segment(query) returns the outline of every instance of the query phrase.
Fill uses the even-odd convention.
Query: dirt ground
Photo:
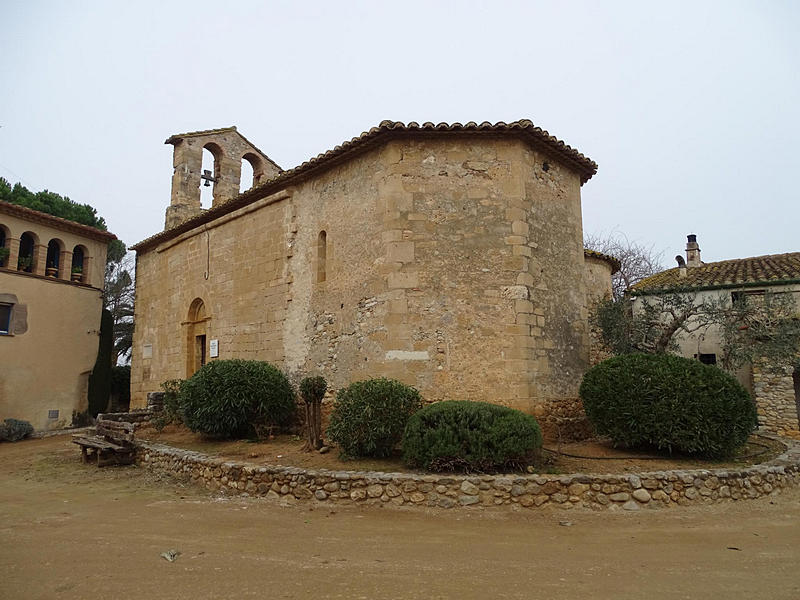
[[[795,491],[765,500],[697,508],[619,513],[554,510],[522,512],[405,510],[372,507],[344,509],[300,504],[288,508],[263,500],[219,500],[199,489],[162,481],[138,467],[109,467],[101,469],[80,463],[79,450],[66,435],[0,446],[0,598],[18,599],[39,598],[207,599],[230,598],[460,598],[587,598],[736,598],[800,599],[800,493]],[[181,553],[173,563],[159,556],[172,548]]]
[[[554,473],[624,473],[679,469],[742,468],[755,462],[762,462],[782,452],[785,447],[778,442],[759,438],[747,444],[740,453],[744,458],[719,463],[690,457],[657,457],[641,451],[612,448],[611,442],[603,443],[592,440],[562,444],[547,440],[543,446],[553,451],[543,451],[533,466],[537,472]],[[226,441],[210,440],[181,426],[169,425],[159,432],[153,427],[137,430],[136,437],[233,460],[240,460],[259,465],[281,465],[315,469],[408,472],[414,471],[405,466],[400,458],[341,460],[336,448],[325,454],[304,451],[304,440],[297,436],[281,435],[264,442],[241,440]]]

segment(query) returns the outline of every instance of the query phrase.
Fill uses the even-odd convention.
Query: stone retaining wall
[[[98,418],[102,418],[106,420],[131,423],[137,426],[150,421],[153,415],[152,411],[148,409],[141,409],[128,412],[110,413],[105,413],[98,415]]]
[[[669,507],[758,498],[780,492],[782,488],[800,484],[800,444],[793,444],[781,455],[772,461],[740,470],[725,469],[715,470],[665,471],[636,474],[601,475],[587,474],[557,475],[481,475],[473,476],[315,470],[278,466],[263,466],[225,461],[194,452],[141,441],[135,458],[138,464],[154,471],[171,474],[218,492],[257,497],[261,496],[292,503],[303,501],[333,504],[380,504],[421,506],[447,508],[477,506],[513,508],[537,508],[546,507],[637,510],[646,507]]]

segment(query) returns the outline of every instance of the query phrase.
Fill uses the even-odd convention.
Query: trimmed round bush
[[[220,438],[250,437],[269,427],[286,425],[291,421],[295,410],[294,393],[287,378],[277,367],[265,362],[233,359],[213,361],[205,365],[191,377],[180,384],[179,400],[184,423],[193,431]]]
[[[422,398],[417,390],[398,381],[382,378],[378,378],[354,383],[338,391],[326,436],[339,446],[343,457],[385,457],[390,456],[402,437],[405,426],[410,416],[422,407]]]
[[[444,401],[429,405],[412,416],[406,427],[403,439],[403,459],[410,467],[419,467],[432,471],[492,471],[507,468],[517,468],[529,461],[532,456],[542,446],[542,436],[540,428],[535,418],[518,410],[485,402],[457,401]]]
[[[756,408],[748,393],[735,378],[718,368],[698,361],[667,354],[629,354],[615,357],[598,364],[586,373],[579,390],[586,414],[598,434],[610,437],[615,445],[625,447],[649,447],[715,458],[728,457],[743,444],[757,425]]]
[[[3,424],[0,424],[0,441],[8,441],[13,442],[21,440],[33,433],[34,429],[32,425],[28,421],[11,418],[5,419]]]

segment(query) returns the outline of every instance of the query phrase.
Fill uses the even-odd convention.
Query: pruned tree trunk
[[[321,401],[314,401],[312,402],[307,402],[305,406],[306,428],[306,433],[307,439],[305,447],[306,450],[318,450],[323,447],[321,420]]]

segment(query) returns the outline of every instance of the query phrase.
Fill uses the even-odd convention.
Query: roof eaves
[[[620,261],[614,257],[588,248],[584,248],[584,256],[594,258],[605,261],[611,264],[612,268],[612,275],[620,270],[621,266]]]
[[[519,135],[537,147],[556,156],[574,168],[580,175],[582,184],[589,180],[597,171],[597,164],[593,161],[539,127],[535,127],[529,119],[506,123],[501,121],[494,124],[485,121],[479,124],[471,121],[463,125],[457,122],[452,124],[426,122],[421,125],[413,121],[408,123],[386,120],[365,132],[278,175],[226,202],[210,209],[171,229],[160,232],[132,246],[131,250],[139,250],[164,241],[234,210],[276,191],[276,187],[283,187],[296,183],[321,170],[327,169],[371,148],[384,138],[425,133],[513,133]],[[234,128],[224,130],[210,130],[192,133],[191,135],[205,135],[211,132],[227,131]],[[173,139],[181,136],[172,136],[166,143]]]
[[[20,205],[5,201],[0,201],[0,211],[26,220],[38,222],[59,229],[101,241],[110,241],[117,238],[113,233],[42,212]]]
[[[753,281],[741,282],[731,282],[715,284],[688,286],[667,286],[659,288],[638,289],[635,285],[627,292],[633,296],[643,296],[656,295],[666,293],[685,293],[726,289],[737,289],[757,287],[774,287],[800,284],[800,278],[794,279],[777,279]]]

